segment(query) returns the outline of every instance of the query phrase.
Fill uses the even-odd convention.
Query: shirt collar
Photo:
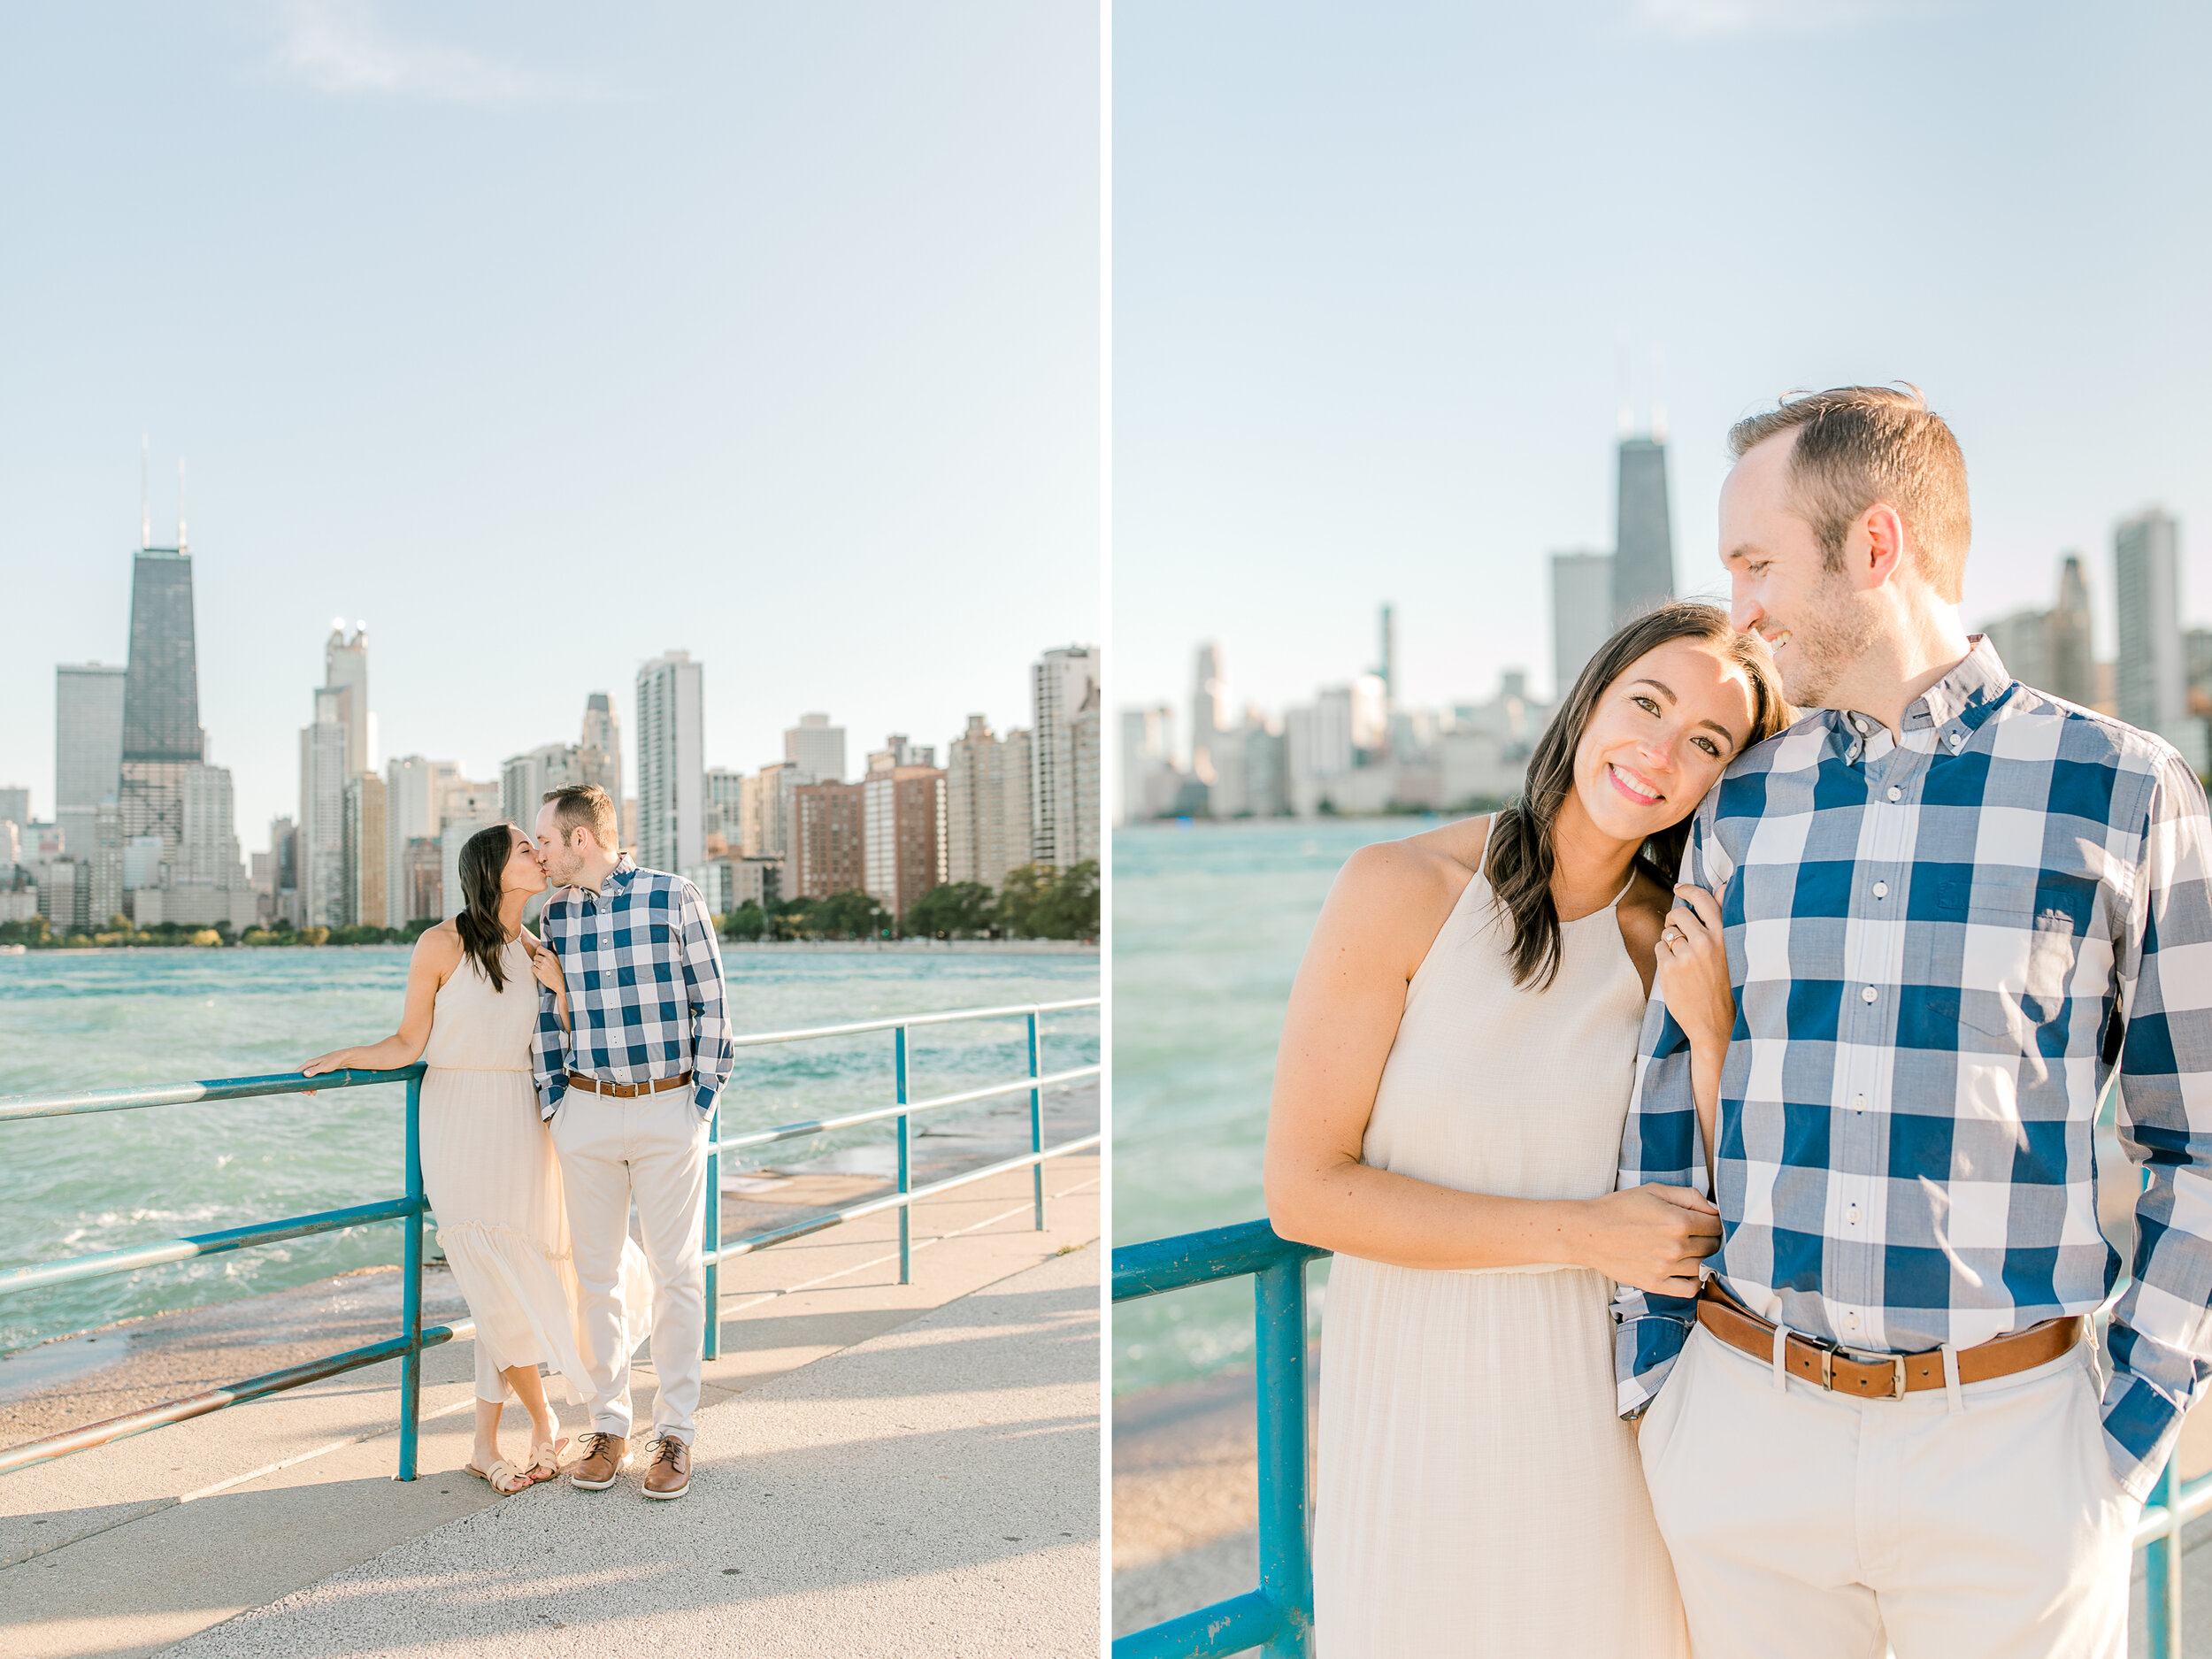
[[[597,892],[580,886],[572,889],[580,902],[600,902],[619,895],[627,889],[639,867],[630,855],[625,853],[618,856],[617,864],[603,879]]]
[[[1973,635],[1969,654],[1910,704],[1903,715],[1900,734],[1904,747],[1922,749],[1947,748],[1955,752],[1993,712],[2014,683],[1987,635]],[[1848,758],[1855,760],[1863,749],[1871,760],[1890,748],[1886,729],[1876,717],[1855,710],[1825,710],[1832,733]],[[1914,733],[1932,733],[1914,741]]]

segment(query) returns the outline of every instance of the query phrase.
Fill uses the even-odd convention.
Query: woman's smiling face
[[[1579,741],[1574,764],[1575,791],[1581,808],[1595,827],[1612,839],[1639,842],[1686,818],[1742,748],[1752,729],[1755,695],[1747,671],[1711,646],[1692,639],[1667,641],[1637,659],[1601,694]]]

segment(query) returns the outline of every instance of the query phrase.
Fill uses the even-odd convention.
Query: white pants
[[[2059,1359],[2007,1378],[1878,1402],[1833,1395],[1723,1343],[1699,1326],[1646,1415],[1639,1445],[1658,1526],[1671,1555],[1698,1659],[1879,1659],[1886,1640],[1901,1659],[2124,1659],[2132,1529],[2142,1508],[2112,1475],[2103,1443],[2097,1384],[2085,1342]]]
[[[632,1427],[630,1357],[623,1335],[637,1327],[637,1309],[625,1310],[621,1298],[622,1257],[632,1199],[635,1200],[652,1289],[650,1348],[657,1379],[654,1435],[672,1434],[689,1446],[700,1391],[706,1312],[701,1228],[706,1171],[708,1125],[688,1087],[625,1100],[569,1088],[552,1119],[552,1137],[561,1164],[579,1292],[583,1360],[593,1390],[591,1429],[627,1438]]]

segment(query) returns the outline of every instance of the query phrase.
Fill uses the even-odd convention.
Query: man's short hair
[[[546,792],[542,802],[554,804],[554,825],[560,841],[565,845],[573,829],[580,826],[588,828],[602,849],[611,853],[618,851],[619,829],[618,810],[607,791],[598,784],[573,785]]]
[[[1830,570],[1839,570],[1850,527],[1871,505],[1884,502],[1895,509],[1908,528],[1920,575],[1947,603],[1960,601],[1970,532],[1966,465],[1954,434],[1914,387],[1845,387],[1818,392],[1786,394],[1777,409],[1740,420],[1729,432],[1730,450],[1736,460],[1769,437],[1795,430],[1788,477],[1794,502],[1814,529]]]

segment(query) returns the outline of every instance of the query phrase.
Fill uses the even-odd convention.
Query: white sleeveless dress
[[[476,1325],[476,1394],[496,1402],[509,1394],[498,1371],[542,1363],[553,1368],[548,1392],[587,1402],[592,1396],[583,1355],[561,1172],[532,1079],[532,1050],[540,1000],[526,948],[518,938],[505,945],[501,959],[504,986],[496,991],[473,958],[465,957],[437,994],[420,1094],[420,1153],[426,1198],[436,1218],[438,1239]]]
[[[1417,1271],[1337,1255],[1327,1286],[1322,1340],[1315,1550],[1316,1631],[1321,1659],[1400,1659],[1408,1655],[1497,1655],[1499,1659],[1684,1659],[1688,1643],[1671,1565],[1653,1519],[1632,1429],[1617,1418],[1609,1279],[1586,1268]],[[1561,971],[1547,992],[1516,989],[1510,976],[1510,924],[1479,873],[1469,884],[1412,980],[1363,1141],[1363,1163],[1456,1189],[1538,1199],[1593,1198],[1613,1190],[1646,994],[1610,907],[1563,926]]]

